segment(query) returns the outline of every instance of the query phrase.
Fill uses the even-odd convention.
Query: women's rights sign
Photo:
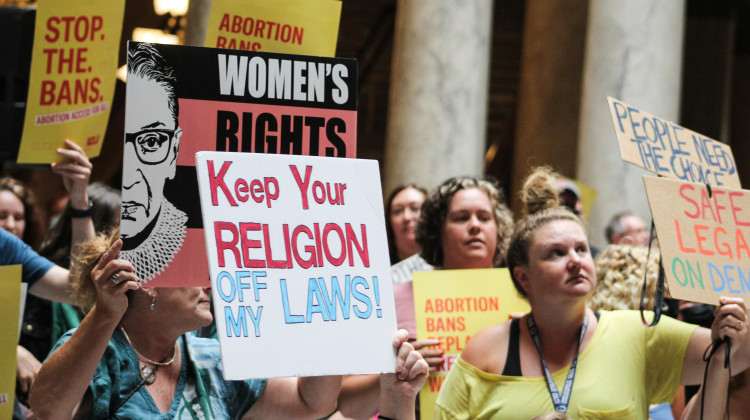
[[[214,307],[225,377],[232,380],[255,378],[393,372],[395,364],[395,354],[391,343],[396,324],[378,164],[374,161],[334,158],[218,152],[198,152],[196,162]]]
[[[672,297],[685,300],[716,304],[721,296],[737,296],[747,300],[750,296],[750,191],[706,186],[707,185],[650,177],[644,177],[647,194],[657,232],[662,255],[662,262]]]
[[[740,188],[740,183],[731,148],[727,145],[631,106],[608,96],[609,108],[623,160],[665,177],[691,182],[734,188]]]

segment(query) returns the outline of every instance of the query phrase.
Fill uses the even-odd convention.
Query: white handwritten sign
[[[379,173],[377,161],[297,156],[210,152],[196,153],[196,162],[217,327],[226,379],[376,373],[395,370],[395,354],[391,343],[396,324]]]

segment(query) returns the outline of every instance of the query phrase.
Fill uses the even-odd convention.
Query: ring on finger
[[[111,278],[110,280],[114,283],[115,286],[119,285],[120,281],[119,279],[120,275],[119,273],[115,273]]]

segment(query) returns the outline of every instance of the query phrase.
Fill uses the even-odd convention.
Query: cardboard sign
[[[337,0],[213,0],[206,37],[205,46],[210,47],[254,51],[259,51],[322,56],[331,57],[335,56],[342,2]]]
[[[442,384],[454,362],[466,345],[471,336],[486,327],[507,321],[510,313],[526,312],[530,310],[528,302],[520,297],[514,287],[507,267],[494,269],[442,270],[414,273],[413,286],[418,339],[438,339],[442,342],[439,348],[444,350],[445,363],[438,372],[430,374],[426,383],[419,395],[420,401],[420,414],[422,419],[432,419],[434,406]]]
[[[356,157],[356,61],[348,59],[338,59],[129,42],[128,49],[137,67],[129,70],[126,103],[121,228],[124,245],[120,255],[133,263],[141,280],[150,287],[189,286],[207,286],[209,281],[195,168],[195,153],[199,151],[226,151],[342,157]],[[141,71],[146,77],[135,76]]]
[[[0,330],[0,419],[12,419],[15,393],[16,377],[16,348],[18,341],[19,310],[21,291],[22,265],[11,265],[9,266],[0,266],[0,319],[2,323]]]
[[[662,254],[662,263],[669,286],[670,293],[674,298],[712,304],[717,304],[720,296],[741,297],[747,301],[750,297],[750,207],[750,191],[715,187],[708,188],[704,185],[651,177],[643,177]]]
[[[740,182],[731,148],[727,145],[663,119],[640,110],[616,99],[608,97],[609,107],[623,160],[662,176],[679,180],[732,188],[740,188]]]
[[[215,312],[225,378],[230,379],[394,372],[395,352],[392,343],[396,325],[379,171],[377,161],[259,154],[200,152],[196,157]]]
[[[56,152],[56,148],[63,147],[65,139],[71,139],[83,148],[88,157],[98,156],[101,148],[109,117],[115,87],[117,64],[125,0],[39,0],[37,12],[28,96],[22,138],[17,159],[17,163],[50,163],[64,160]]]

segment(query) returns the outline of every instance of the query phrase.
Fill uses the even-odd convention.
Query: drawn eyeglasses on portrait
[[[125,133],[125,143],[132,142],[134,146],[137,156],[142,163],[150,165],[160,164],[166,160],[170,150],[172,141],[177,130],[157,129],[148,129],[133,133]]]

